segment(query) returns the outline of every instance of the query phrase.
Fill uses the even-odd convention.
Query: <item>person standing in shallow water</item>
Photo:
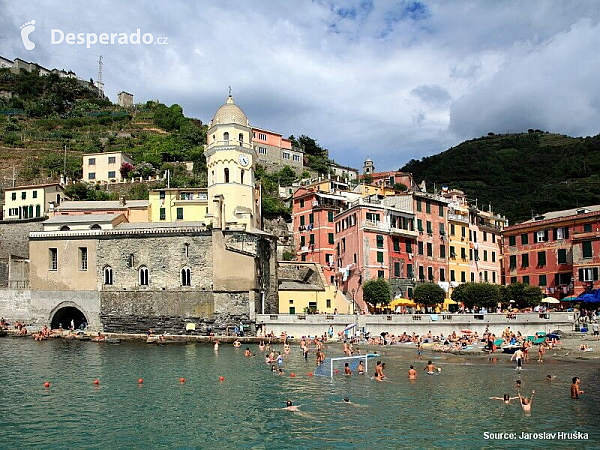
[[[413,365],[410,365],[410,368],[408,372],[408,379],[411,380],[416,380],[417,376],[417,371],[415,370]]]
[[[585,392],[580,389],[580,380],[577,376],[572,378],[571,393],[571,398],[574,399],[580,399],[579,395],[584,393]]]

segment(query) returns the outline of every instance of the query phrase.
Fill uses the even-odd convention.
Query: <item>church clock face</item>
[[[241,156],[240,154],[238,159],[240,164],[245,167],[249,164],[249,157],[246,155],[242,154]]]

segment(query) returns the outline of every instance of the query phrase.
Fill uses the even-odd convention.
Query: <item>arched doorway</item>
[[[72,306],[66,306],[57,310],[54,314],[51,321],[51,329],[58,329],[61,325],[64,329],[68,329],[71,325],[71,321],[73,321],[75,329],[79,328],[84,321],[87,325],[88,322],[83,312],[76,307]]]

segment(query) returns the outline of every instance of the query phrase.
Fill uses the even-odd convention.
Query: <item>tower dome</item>
[[[249,126],[249,122],[247,117],[240,107],[235,104],[233,97],[229,95],[225,104],[220,107],[209,124],[209,127],[219,124],[239,124],[245,126]]]

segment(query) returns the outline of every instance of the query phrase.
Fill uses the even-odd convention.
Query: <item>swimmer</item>
[[[410,368],[408,372],[408,379],[411,380],[416,380],[417,376],[417,371],[415,370],[413,365],[410,365]]]
[[[580,380],[577,376],[572,378],[571,393],[571,398],[574,399],[579,399],[579,395],[584,393],[585,392],[581,390],[579,386],[580,384]]]
[[[522,408],[524,412],[531,412],[531,406],[534,394],[535,394],[535,390],[533,390],[530,398],[522,397],[519,392],[519,394],[518,394],[521,404]]]
[[[349,367],[349,363],[345,362],[347,363],[345,363],[344,374],[348,376],[352,375],[352,373]]]
[[[219,341],[217,341],[219,340],[215,341],[214,346],[214,351],[218,351],[219,349]]]
[[[522,382],[521,380],[517,380],[516,383],[516,388],[518,392],[520,390],[522,386]]]
[[[283,410],[292,411],[297,411],[300,405],[294,406],[296,405],[293,405],[292,401],[288,400],[287,402],[286,400],[286,405],[283,409]]]
[[[265,362],[266,364],[270,364],[272,362],[269,356],[270,355],[265,355]]]
[[[358,374],[364,374],[364,369],[363,362],[361,361],[359,361],[358,368],[357,367]]]
[[[511,400],[514,400],[519,398],[519,396],[515,397],[510,397],[510,395],[506,393],[505,393],[503,397],[491,397],[488,399],[497,400],[501,400],[506,404],[510,404]]]
[[[265,349],[265,345],[263,341],[261,341],[258,348],[259,348],[259,351],[263,351]]]
[[[436,366],[433,364],[431,360],[429,360],[427,365],[424,370],[425,371],[429,374],[431,375],[435,373],[437,370]]]
[[[278,375],[284,375],[284,372],[282,368],[280,368],[278,372]]]
[[[285,345],[284,343],[284,352],[285,354],[289,354],[290,352],[290,345],[286,343]]]
[[[241,347],[241,343],[240,341],[236,339],[233,343],[233,346],[237,348]]]
[[[252,354],[249,348],[248,346],[244,352],[244,356],[248,357],[252,356]]]
[[[556,377],[554,377],[551,375],[547,375],[545,379],[547,381],[551,381]]]
[[[271,367],[271,371],[273,372],[277,372],[277,369],[275,365],[272,365]]]

